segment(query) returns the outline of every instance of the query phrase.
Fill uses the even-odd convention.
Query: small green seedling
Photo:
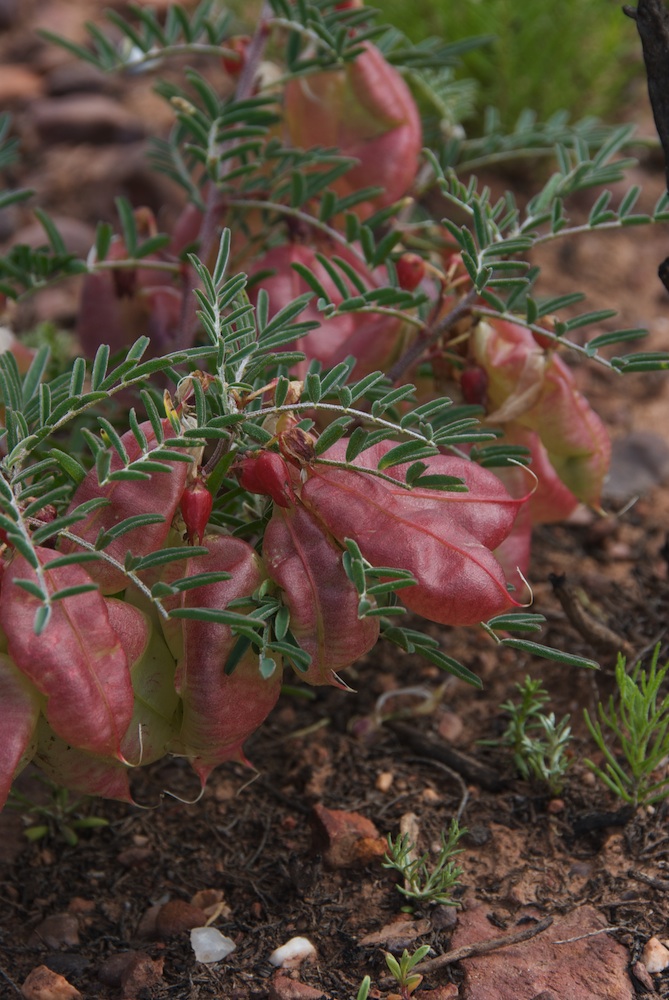
[[[598,706],[598,719],[593,721],[586,709],[584,713],[585,721],[595,742],[605,758],[605,765],[602,769],[589,759],[584,762],[610,790],[625,802],[637,807],[651,805],[669,797],[669,778],[666,774],[660,775],[660,767],[669,753],[669,693],[666,689],[666,680],[669,669],[669,662],[658,669],[659,643],[655,648],[648,671],[642,670],[640,662],[628,674],[625,658],[619,655],[615,673],[617,693],[608,700],[608,712],[600,702]],[[615,750],[607,744],[604,728],[615,743]],[[662,697],[663,684],[666,691]]]
[[[441,849],[433,867],[428,851],[419,857],[414,856],[414,845],[407,834],[398,836],[395,840],[388,834],[388,850],[382,863],[384,868],[395,869],[403,876],[404,885],[397,885],[398,891],[408,898],[418,901],[449,906],[459,905],[452,895],[454,889],[459,885],[463,869],[452,859],[463,851],[457,845],[467,830],[459,826],[457,820],[453,818],[447,835],[441,832]]]
[[[550,794],[556,796],[562,791],[565,775],[570,763],[566,751],[572,737],[568,714],[558,722],[554,713],[546,714],[542,711],[549,699],[549,694],[539,681],[526,676],[523,682],[516,685],[520,695],[520,702],[507,701],[499,707],[510,715],[509,723],[499,743],[512,749],[515,768],[524,780],[534,779],[546,785]]]
[[[71,801],[69,791],[40,776],[40,780],[51,789],[51,802],[45,805],[37,804],[24,794],[12,788],[8,801],[8,805],[31,814],[37,821],[27,826],[23,833],[29,841],[35,842],[49,838],[62,840],[70,846],[75,847],[79,841],[79,833],[108,826],[108,821],[102,817],[78,815],[88,797],[79,797]]]
[[[358,992],[356,996],[356,1000],[368,1000],[369,993],[371,986],[371,979],[367,974],[362,981],[359,988]]]
[[[423,976],[417,972],[412,974],[411,970],[427,955],[430,949],[429,944],[419,947],[411,956],[405,948],[399,961],[390,953],[385,954],[386,962],[391,973],[400,987],[402,1000],[409,1000],[412,994],[422,981]]]

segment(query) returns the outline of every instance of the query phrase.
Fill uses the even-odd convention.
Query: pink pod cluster
[[[380,187],[382,192],[353,209],[362,219],[398,200],[410,190],[418,169],[422,138],[419,112],[409,89],[402,76],[373,44],[363,41],[360,54],[340,68],[314,73],[289,81],[284,91],[284,119],[287,135],[293,145],[304,149],[316,146],[337,148],[342,155],[351,157],[359,162],[331,185],[342,198],[365,187]]]
[[[293,368],[296,376],[303,377],[311,360],[320,361],[326,370],[351,356],[355,358],[354,378],[360,378],[371,372],[388,366],[399,348],[405,328],[397,317],[382,314],[348,312],[325,319],[314,298],[301,313],[299,320],[318,323],[317,327],[297,339],[290,347],[305,353],[307,359]],[[251,290],[251,298],[256,302],[259,289],[264,289],[269,295],[270,316],[273,316],[299,296],[310,290],[310,286],[292,265],[303,265],[315,276],[335,306],[342,302],[342,295],[324,265],[319,261],[315,247],[296,243],[272,249],[254,262],[250,273],[263,275]],[[370,271],[358,256],[345,247],[328,247],[327,255],[335,254],[345,259],[368,290],[382,286],[387,280],[387,274]]]
[[[478,323],[471,338],[471,349],[474,360],[486,376],[486,404],[489,423],[501,426],[509,443],[529,446],[538,483],[531,505],[534,522],[561,520],[571,512],[580,500],[595,507],[599,505],[603,483],[609,467],[611,448],[609,435],[603,423],[578,389],[574,374],[555,350],[545,349],[528,329],[516,324],[496,320]]]

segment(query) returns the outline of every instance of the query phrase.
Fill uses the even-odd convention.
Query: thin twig
[[[529,940],[546,930],[553,922],[553,916],[548,916],[537,923],[525,927],[521,930],[495,938],[477,942],[454,949],[434,958],[419,963],[413,971],[421,973],[430,973],[451,964],[472,957],[485,954]]]
[[[665,162],[665,175],[669,191],[669,14],[662,0],[640,0],[636,9],[625,5],[622,11],[635,20],[641,41],[648,82],[648,91],[656,128],[663,150]],[[659,265],[658,274],[665,288],[669,291],[669,257]]]
[[[16,993],[18,997],[23,997],[24,995],[20,988],[18,986],[9,976],[1,966],[0,969],[0,975],[12,986]]]
[[[461,319],[468,315],[478,295],[477,289],[472,288],[443,319],[433,329],[418,337],[392,367],[387,375],[392,384],[400,380],[408,369],[412,367],[424,354],[427,349],[440,338]]]
[[[607,926],[593,931],[566,939],[552,941],[551,943],[555,945],[562,945],[586,939],[605,933],[608,933],[622,929],[614,926]]]
[[[637,870],[631,869],[626,872],[629,878],[665,892],[669,891],[669,879],[661,879],[655,878]]]

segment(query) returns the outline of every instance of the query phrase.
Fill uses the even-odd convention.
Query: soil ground
[[[446,677],[416,658],[380,647],[346,676],[356,693],[317,689],[310,700],[287,694],[246,750],[258,774],[233,765],[218,768],[198,803],[196,781],[183,761],[172,759],[138,772],[133,788],[144,810],[113,803],[86,804],[82,809],[109,822],[70,847],[56,834],[32,844],[22,835],[26,814],[6,810],[0,821],[0,997],[17,996],[30,969],[43,964],[65,976],[86,998],[146,1000],[320,996],[351,1000],[365,974],[370,974],[375,998],[393,994],[382,950],[430,944],[433,956],[446,952],[465,914],[480,905],[497,935],[515,930],[522,922],[595,907],[632,969],[649,937],[669,937],[669,897],[661,882],[669,862],[666,803],[629,815],[589,773],[583,759],[596,754],[581,717],[611,695],[617,648],[598,645],[598,624],[611,628],[630,657],[646,656],[659,641],[663,658],[669,656],[668,512],[669,384],[665,374],[616,375],[590,364],[577,367],[583,390],[610,427],[618,446],[606,518],[582,511],[568,524],[537,529],[531,574],[536,610],[548,619],[540,641],[599,660],[599,673],[556,664],[495,646],[483,632],[434,629],[445,649],[480,676],[481,691]],[[76,37],[97,4],[59,2],[23,4],[0,39],[0,98],[13,111],[26,156],[20,184],[38,189],[41,203],[86,238],[99,217],[112,217],[114,195],[122,193],[167,215],[175,209],[174,191],[153,181],[144,161],[144,125],[161,128],[166,114],[144,78],[122,83],[95,82],[34,35],[40,24]],[[543,250],[542,293],[587,289],[587,309],[616,307],[619,327],[649,327],[651,348],[665,351],[669,343],[669,300],[655,274],[669,244],[667,226],[587,235]],[[314,806],[363,815],[383,837],[411,821],[421,850],[432,851],[456,813],[468,829],[462,852],[461,909],[420,905],[407,915],[395,875],[381,866],[381,858],[357,855],[336,869],[319,833]],[[573,727],[572,762],[561,797],[552,799],[541,786],[519,780],[508,753],[480,742],[499,739],[507,721],[500,706],[527,674],[544,682],[557,718],[569,713]],[[215,925],[237,943],[234,954],[214,966],[195,962],[186,931],[157,930],[147,912],[169,900],[190,901],[205,890],[215,890],[225,903]],[[77,100],[97,87],[123,114],[102,140],[87,141],[43,107],[67,93]],[[521,977],[512,992],[482,992],[463,961],[426,974],[419,996],[531,998]],[[318,957],[280,983],[268,958],[273,949],[297,934],[311,939]],[[50,317],[67,327],[77,310],[75,289],[50,289],[19,321],[25,325]],[[632,179],[643,184],[642,208],[654,203],[665,184],[661,164],[646,152]],[[584,626],[569,619],[549,582],[560,573],[588,620]],[[157,963],[123,982],[110,959],[138,950]],[[456,760],[443,761],[444,746],[484,765],[497,777],[497,788],[486,787]],[[0,217],[1,239],[13,239],[29,222],[27,208]],[[649,993],[649,986],[623,970],[623,996]],[[25,773],[19,788],[30,796],[44,795],[33,774]],[[656,996],[669,997],[669,973],[652,977]],[[541,996],[570,998],[557,978]],[[618,516],[628,495],[639,493],[638,502]],[[605,985],[589,994],[604,999],[613,995]],[[386,925],[411,921],[393,936]],[[385,927],[376,944],[363,941]],[[591,961],[602,938],[593,936]],[[641,128],[651,134],[646,110]]]

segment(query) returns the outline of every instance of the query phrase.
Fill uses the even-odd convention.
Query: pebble
[[[43,964],[33,969],[28,975],[21,988],[21,993],[25,1000],[80,1000],[81,993],[62,976],[54,972]]]
[[[17,64],[0,65],[0,109],[11,107],[27,103],[41,96],[43,87],[41,78],[27,67]]]
[[[269,957],[269,961],[274,967],[294,966],[298,965],[307,958],[315,958],[316,954],[316,950],[313,944],[305,937],[298,936],[291,939],[283,945],[274,950]]]
[[[45,98],[34,102],[30,109],[30,120],[41,141],[47,143],[81,143],[100,144],[133,142],[143,137],[144,127],[141,121],[111,98],[98,94],[77,94],[58,98]]]
[[[15,19],[18,8],[18,0],[0,0],[0,30],[5,30],[9,28]]]
[[[171,938],[195,927],[204,927],[207,917],[201,909],[183,900],[176,899],[167,902],[161,906],[156,918],[156,931],[158,936],[163,939]]]
[[[669,967],[669,949],[666,948],[657,937],[653,936],[646,942],[641,957],[641,961],[650,974],[660,973]]]
[[[75,947],[79,945],[79,925],[76,916],[70,913],[57,913],[46,917],[34,930],[30,940],[31,944],[44,944],[51,948],[58,949],[64,947]]]
[[[393,784],[394,776],[392,772],[388,771],[384,771],[379,773],[376,779],[375,786],[378,791],[385,793],[389,791]]]
[[[236,949],[236,945],[230,938],[223,935],[220,931],[213,927],[194,927],[190,933],[191,945],[197,961],[207,964],[218,962],[223,960]]]

